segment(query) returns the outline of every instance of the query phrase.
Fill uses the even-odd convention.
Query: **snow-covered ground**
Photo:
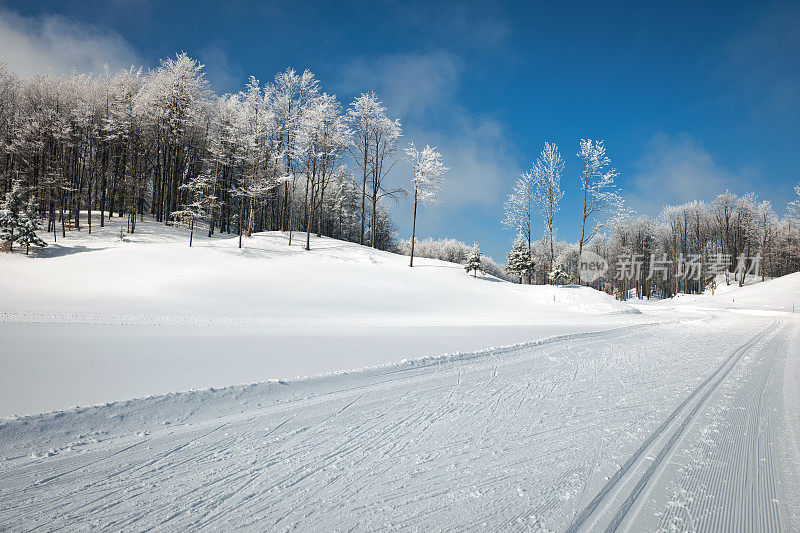
[[[0,428],[0,529],[233,529],[372,530],[376,529],[691,530],[779,531],[800,529],[800,317],[784,310],[800,288],[800,275],[657,303],[620,304],[590,289],[526,287],[466,276],[460,266],[422,259],[423,268],[408,269],[404,258],[324,239],[314,240],[312,252],[287,247],[283,234],[265,234],[247,240],[243,253],[230,238],[202,239],[189,251],[180,232],[144,223],[142,235],[122,244],[99,235],[72,237],[58,259],[2,257],[3,281],[2,332],[15,348],[0,363],[18,370],[1,385],[48,395],[38,376],[90,384],[101,391],[80,404],[121,399],[116,403],[4,420]],[[252,374],[227,373],[219,381],[230,384],[339,370],[332,374],[178,393],[179,388],[203,387],[208,372],[224,372],[227,366],[251,368]],[[150,379],[166,394],[132,401],[128,381]],[[25,291],[7,279],[16,276],[43,282]],[[116,365],[119,372],[108,386],[102,382]],[[174,373],[191,374],[177,389]],[[230,280],[226,291],[211,281]],[[518,344],[475,352],[489,345]]]
[[[295,234],[291,248],[286,234],[255,234],[238,249],[238,238],[225,235],[210,239],[197,234],[190,249],[186,229],[169,228],[146,219],[120,243],[118,218],[101,228],[95,219],[92,235],[74,231],[39,253],[40,258],[0,253],[0,336],[5,340],[0,355],[0,416],[22,415],[179,391],[326,373],[400,361],[408,358],[501,346],[550,335],[594,330],[641,321],[633,309],[591,289],[518,286],[489,278],[472,278],[457,264],[418,258],[413,269],[406,266],[409,258],[327,238],[312,238],[312,251],[304,251],[305,234]]]

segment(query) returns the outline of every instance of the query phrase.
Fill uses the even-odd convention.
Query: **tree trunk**
[[[413,267],[414,252],[415,240],[415,225],[417,209],[417,199],[418,195],[417,192],[417,188],[415,185],[414,196],[414,203],[412,221],[411,251],[410,262],[409,266]]]

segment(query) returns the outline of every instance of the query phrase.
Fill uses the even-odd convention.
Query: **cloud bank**
[[[112,72],[142,63],[138,55],[130,44],[119,34],[90,25],[81,23],[55,15],[47,15],[26,17],[0,7],[0,55],[8,65],[9,69],[21,75],[29,76],[44,72],[50,72],[56,74],[68,74],[74,71],[82,73],[101,73],[106,63]]]
[[[741,193],[748,185],[753,183],[753,172],[745,169],[731,170],[722,165],[693,137],[685,133],[673,136],[662,134],[655,135],[648,141],[644,153],[635,163],[631,177],[625,180],[626,191],[624,195],[630,206],[639,213],[656,216],[665,205],[674,205],[698,199],[709,200],[727,189]]]

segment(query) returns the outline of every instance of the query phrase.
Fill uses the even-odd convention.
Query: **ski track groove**
[[[576,532],[588,527],[593,529],[597,519],[596,515],[602,509],[606,517],[611,511],[605,507],[617,508],[611,520],[604,530],[608,533],[618,530],[639,497],[642,491],[665,460],[673,453],[675,445],[689,428],[698,413],[706,404],[710,396],[715,393],[740,360],[767,337],[781,327],[781,321],[775,321],[772,325],[757,334],[738,348],[681,403],[641,445],[569,525],[566,532]],[[620,490],[631,481],[629,474],[636,476],[633,488],[626,492],[621,501],[615,491]],[[636,473],[647,461],[651,461],[640,476]],[[717,524],[725,530],[731,530],[732,523]],[[726,515],[737,517],[740,512],[737,510]],[[663,445],[658,441],[668,435]],[[653,445],[658,449],[654,458],[652,457],[654,452]],[[772,524],[779,524],[776,516]],[[609,495],[613,501],[605,502]]]
[[[746,331],[727,332],[741,344],[730,341],[709,356],[697,341],[712,333],[722,345],[726,338],[705,323],[689,328],[678,323],[662,323],[529,343],[473,355],[338,377],[344,386],[312,396],[287,389],[285,401],[243,408],[240,412],[176,426],[141,437],[130,434],[45,458],[0,460],[0,475],[8,484],[0,489],[0,528],[49,529],[78,524],[104,530],[225,529],[379,529],[506,530],[543,525],[550,529],[579,530],[592,513],[579,522],[566,523],[592,494],[610,493],[625,474],[614,475],[615,460],[633,469],[654,454],[639,443],[659,444],[658,435],[682,421],[686,427],[665,447],[628,505],[629,510],[660,464],[673,453],[683,432],[741,358],[772,329],[747,341]],[[777,514],[755,520],[757,507],[776,495],[759,493],[754,471],[744,481],[756,497],[740,517],[764,530],[780,522]],[[662,401],[673,387],[661,378],[665,368],[683,378],[683,404]],[[769,419],[755,422],[732,416],[748,435],[769,427]],[[770,405],[764,388],[761,397],[742,395],[742,406]],[[693,476],[690,483],[717,486],[720,480]],[[725,529],[733,522],[708,521],[701,525]],[[662,524],[674,516],[664,512]],[[770,443],[758,441],[759,451]]]

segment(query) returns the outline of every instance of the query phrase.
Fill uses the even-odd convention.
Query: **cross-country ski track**
[[[87,529],[119,530],[230,529],[372,530],[376,529],[493,530],[661,530],[776,531],[797,528],[798,486],[793,469],[798,458],[797,392],[800,381],[800,321],[788,315],[756,316],[710,311],[705,317],[685,318],[564,336],[477,353],[428,358],[347,373],[155,397],[4,421],[0,427],[0,527],[16,530]]]

